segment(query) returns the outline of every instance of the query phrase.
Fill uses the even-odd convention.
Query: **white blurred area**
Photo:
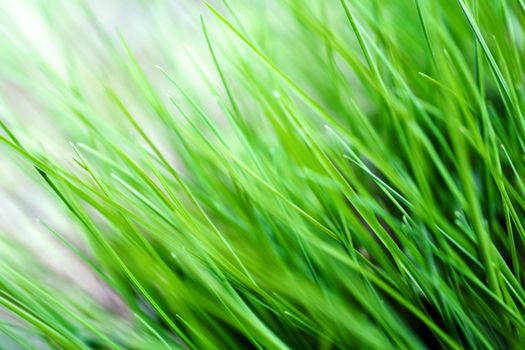
[[[166,80],[154,66],[161,66],[179,79],[195,80],[189,63],[206,66],[199,62],[203,43],[198,16],[206,11],[201,1],[180,0],[168,1],[111,0],[87,1],[51,0],[0,0],[0,118],[23,138],[66,164],[71,164],[72,151],[67,142],[75,141],[75,136],[68,128],[67,115],[56,115],[54,108],[60,108],[60,98],[49,78],[49,74],[56,74],[56,79],[68,84],[79,83],[87,93],[93,93],[94,102],[100,89],[96,81],[102,78],[119,83],[122,63],[114,61],[114,54],[101,38],[106,35],[114,42],[118,51],[122,52],[120,33],[153,83],[168,91]],[[83,250],[86,244],[80,235],[78,226],[32,168],[4,145],[0,145],[0,258],[4,261],[17,261],[26,265],[34,261],[16,247],[20,244],[36,257],[36,270],[51,269],[55,274],[41,278],[54,278],[53,283],[73,284],[83,290],[99,304],[116,313],[125,315],[127,311],[117,296],[97,278],[94,273],[44,226],[47,225],[66,237]]]

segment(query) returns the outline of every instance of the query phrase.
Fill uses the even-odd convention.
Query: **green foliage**
[[[143,63],[125,32],[118,37],[98,23],[96,15],[84,4],[74,4],[75,13],[89,22],[95,36],[93,47],[102,64],[94,69],[85,51],[66,48],[58,69],[29,47],[17,50],[5,42],[1,75],[21,85],[40,105],[46,123],[56,131],[59,156],[38,142],[42,132],[13,114],[2,125],[2,150],[54,197],[54,205],[72,220],[87,242],[85,248],[46,224],[50,233],[83,260],[123,300],[125,312],[112,313],[38,263],[25,249],[5,241],[0,266],[0,304],[23,325],[0,321],[0,331],[26,349],[39,345],[67,349],[389,349],[460,348],[518,349],[525,340],[525,294],[521,256],[525,253],[525,186],[521,178],[525,165],[524,71],[525,45],[525,6],[522,0],[446,0],[336,1],[267,0],[223,2],[203,5],[199,34],[190,35],[198,48],[189,54],[172,34],[167,2],[139,3],[159,27],[146,32],[164,61]],[[53,12],[51,2],[40,7],[57,42],[66,44],[68,34],[57,19],[66,12]],[[178,55],[191,58],[177,64]],[[190,22],[199,26],[197,15]]]

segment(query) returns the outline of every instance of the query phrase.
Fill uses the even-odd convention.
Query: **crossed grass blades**
[[[85,243],[73,240],[40,217],[41,225],[96,273],[102,284],[110,286],[124,306],[111,311],[40,263],[27,248],[3,237],[0,267],[0,302],[6,315],[0,323],[6,347],[16,349],[420,349],[519,349],[525,340],[523,271],[525,188],[522,178],[525,146],[524,92],[525,6],[523,0],[253,1],[225,1],[199,6],[190,22],[199,27],[197,50],[179,44],[168,2],[137,2],[155,26],[143,28],[162,61],[141,63],[125,34],[117,35],[100,24],[95,9],[82,2],[68,4],[95,32],[90,54],[103,62],[93,69],[90,55],[67,49],[67,32],[56,19],[67,20],[58,2],[37,3],[54,39],[66,47],[60,71],[16,34],[4,42],[1,77],[17,84],[29,97],[38,100],[41,114],[63,153],[50,152],[40,138],[46,136],[10,108],[21,102],[4,99],[2,152],[53,198],[53,203],[84,237]],[[190,57],[181,65],[177,57]]]

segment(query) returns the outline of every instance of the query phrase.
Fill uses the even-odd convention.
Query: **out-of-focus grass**
[[[23,224],[12,217],[1,226],[0,301],[5,314],[0,330],[22,348],[107,349],[146,349],[345,348],[368,349],[470,348],[497,349],[519,348],[525,339],[523,271],[525,188],[521,176],[524,165],[523,75],[525,8],[523,1],[477,0],[308,1],[290,0],[191,2],[133,1],[109,13],[90,3],[52,0],[35,2],[1,13],[0,82],[2,117],[3,187],[16,211],[39,218],[37,223]],[[37,37],[13,11],[37,23]]]

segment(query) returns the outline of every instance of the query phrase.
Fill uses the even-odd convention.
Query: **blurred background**
[[[62,84],[77,88],[90,97],[93,110],[102,110],[96,104],[105,89],[98,84],[100,78],[125,89],[129,78],[122,64],[127,58],[123,49],[126,44],[155,85],[166,86],[166,79],[155,66],[161,66],[182,80],[187,79],[196,82],[196,76],[188,62],[192,61],[201,65],[202,33],[199,24],[199,16],[206,12],[201,1],[125,0],[73,1],[49,0],[0,0],[0,117],[5,124],[19,132],[19,137],[32,146],[44,150],[66,165],[70,164],[73,150],[67,143],[81,140],[83,135],[76,134],[74,108],[69,108],[70,114],[61,113],[68,97],[60,94]],[[81,249],[87,249],[79,229],[57,204],[53,194],[46,190],[36,172],[2,148],[0,156],[0,260],[4,263],[18,263],[40,275],[64,289],[80,289],[101,306],[123,317],[128,311],[116,295],[78,257],[49,231],[55,229]],[[0,348],[15,347],[0,331]],[[12,318],[0,309],[0,313],[12,323]],[[118,121],[107,119],[108,127]],[[137,91],[127,91],[131,95]]]

